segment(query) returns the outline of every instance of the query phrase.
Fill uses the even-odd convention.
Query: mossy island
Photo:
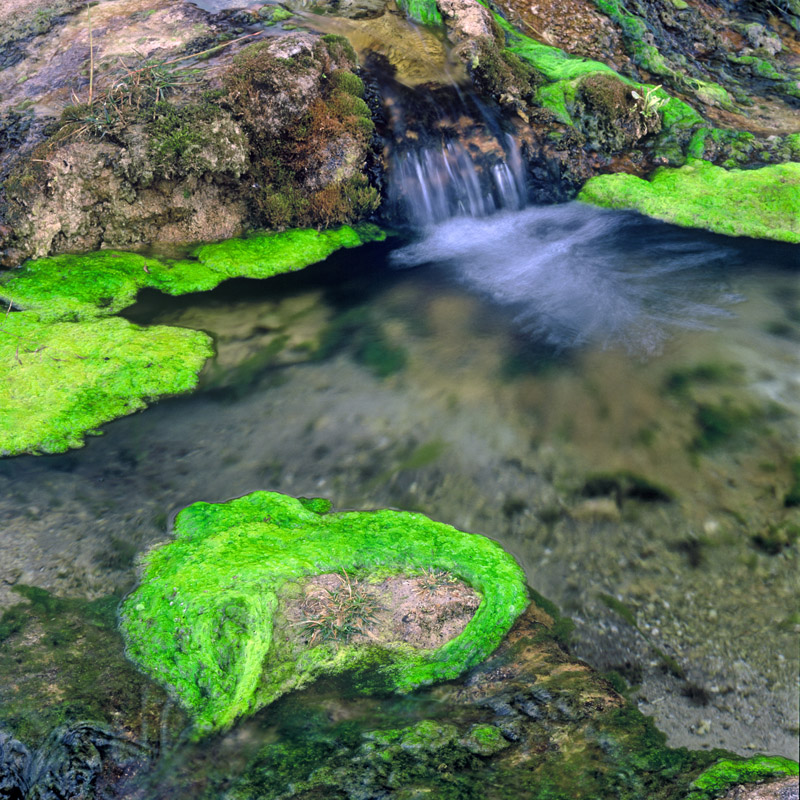
[[[224,504],[194,503],[176,517],[173,540],[149,551],[142,559],[141,584],[121,605],[120,620],[130,658],[170,691],[194,719],[197,734],[228,728],[236,719],[253,713],[289,691],[300,688],[323,676],[352,672],[354,684],[365,692],[384,691],[407,692],[421,686],[452,679],[489,656],[528,604],[524,574],[513,558],[488,538],[463,532],[415,513],[386,510],[367,512],[331,512],[328,501],[297,499],[271,492],[257,492]],[[454,637],[434,647],[415,646],[385,626],[369,624],[382,613],[377,586],[396,576],[419,579],[420,591],[436,591],[436,585],[462,582],[466,607],[475,605],[465,587],[478,594],[479,602],[467,624]]]
[[[185,259],[160,259],[131,252],[106,250],[84,255],[68,254],[30,261],[0,277],[0,299],[7,304],[0,323],[0,401],[5,413],[0,421],[0,456],[28,453],[56,453],[84,445],[84,437],[106,422],[141,409],[156,398],[188,392],[196,387],[200,370],[214,352],[210,337],[202,332],[166,326],[142,328],[113,315],[134,303],[141,288],[154,288],[171,295],[209,290],[231,277],[264,278],[296,270],[325,259],[339,248],[351,248],[386,237],[382,230],[372,224],[323,230],[301,229],[253,235],[198,247]]]

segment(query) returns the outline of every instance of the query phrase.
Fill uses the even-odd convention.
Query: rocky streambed
[[[798,242],[797,4],[661,3],[629,7],[603,1],[532,5],[453,2],[295,4],[241,8],[139,0],[108,0],[91,5],[30,2],[5,15],[0,78],[0,234],[6,271],[1,276],[2,453],[64,453],[1,461],[0,792],[9,797],[420,797],[690,797],[793,796],[796,752],[798,464],[796,247],[693,233],[579,203],[524,208],[576,197],[730,235]],[[161,629],[186,604],[178,585],[122,605],[132,663],[125,659],[116,610],[150,554],[169,551],[175,512],[200,500],[215,504],[264,488],[303,498],[330,497],[339,509],[402,508],[492,537],[522,566],[535,600],[491,656],[522,605],[468,651],[457,646],[513,580],[483,580],[421,539],[400,573],[367,575],[357,557],[322,564],[346,544],[320,550],[292,592],[238,590],[237,556],[225,568],[233,592],[214,628],[227,645],[195,647],[205,619]],[[376,678],[420,674],[403,688],[454,680],[395,699]],[[163,396],[197,389],[113,425],[74,454],[103,423]],[[375,650],[386,636],[403,655],[350,664],[343,653]],[[265,660],[277,600],[279,624],[294,632]],[[198,586],[210,572],[192,554]],[[283,525],[268,512],[253,525]],[[333,648],[320,662],[302,655]]]

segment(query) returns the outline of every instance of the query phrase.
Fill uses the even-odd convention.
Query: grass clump
[[[129,657],[173,693],[195,720],[197,733],[226,728],[240,715],[252,713],[286,692],[301,687],[321,676],[353,671],[362,689],[407,692],[419,686],[453,678],[491,653],[528,603],[524,575],[512,558],[488,539],[459,531],[418,514],[389,511],[333,513],[316,513],[294,498],[270,492],[257,492],[224,504],[195,503],[177,515],[174,539],[144,555],[141,584],[121,605],[120,618]],[[446,570],[481,594],[482,602],[463,632],[436,650],[419,650],[410,646],[351,643],[330,631],[303,645],[275,623],[276,613],[288,588],[313,576],[336,572],[356,576],[414,571],[424,568]],[[345,627],[355,627],[370,611],[366,600],[352,600],[353,584],[341,588],[343,608],[354,611]],[[332,599],[323,599],[320,617],[311,627],[325,630],[322,616],[347,618],[349,611],[335,611]]]
[[[326,642],[348,643],[355,634],[363,634],[374,619],[379,607],[376,600],[361,583],[353,579],[343,570],[337,577],[339,584],[331,588],[318,586],[308,593],[301,607],[304,617],[300,625],[310,634],[309,645]]]

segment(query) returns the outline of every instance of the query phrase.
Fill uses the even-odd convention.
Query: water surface
[[[445,522],[495,538],[522,562],[532,586],[558,603],[578,622],[574,651],[601,669],[616,669],[638,686],[638,702],[678,744],[795,754],[797,723],[796,545],[771,552],[758,542],[766,532],[798,520],[798,511],[783,506],[791,460],[800,452],[800,282],[796,248],[705,235],[618,213],[569,204],[446,222],[412,242],[394,241],[345,252],[297,274],[264,281],[231,280],[212,293],[173,299],[149,292],[126,315],[135,322],[183,325],[212,332],[218,349],[194,395],[169,400],[108,426],[82,450],[58,456],[0,461],[0,602],[16,602],[12,584],[30,584],[80,598],[125,591],[134,583],[136,553],[165,538],[173,514],[196,500],[218,502],[258,489],[329,497],[339,509],[389,507],[418,510]],[[602,599],[612,595],[635,615],[638,631]],[[685,681],[665,671],[659,652],[675,657],[687,674]],[[716,429],[703,415],[717,409]]]

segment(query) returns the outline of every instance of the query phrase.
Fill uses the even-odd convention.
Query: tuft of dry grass
[[[357,634],[369,635],[369,628],[380,608],[376,598],[361,584],[343,572],[336,575],[339,582],[335,587],[313,586],[300,606],[304,617],[298,624],[310,634],[309,643],[314,644],[331,641],[344,644]]]

